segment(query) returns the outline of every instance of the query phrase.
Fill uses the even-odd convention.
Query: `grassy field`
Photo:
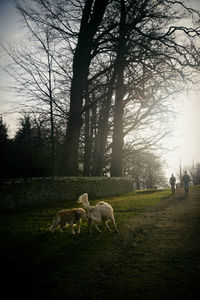
[[[84,299],[86,292],[84,282],[87,277],[92,283],[92,279],[97,272],[101,272],[102,268],[101,258],[105,250],[109,248],[119,236],[113,232],[109,233],[103,228],[100,234],[94,230],[89,236],[87,233],[87,224],[86,220],[82,222],[81,231],[80,235],[72,236],[68,227],[62,232],[56,231],[53,235],[49,230],[54,214],[58,210],[71,207],[79,207],[78,203],[72,202],[65,206],[58,203],[48,207],[44,206],[31,209],[18,209],[1,212],[0,224],[1,250],[2,266],[1,270],[4,275],[2,286],[5,287],[8,294],[18,295],[22,298],[28,297],[30,299],[43,299],[47,297],[58,299],[65,299],[64,294],[69,299],[75,296]],[[140,192],[135,192],[122,196],[96,200],[90,202],[93,204],[100,200],[108,201],[114,208],[116,222],[120,232],[127,220],[137,215],[142,214],[145,210],[170,196],[170,190],[160,190],[162,191]],[[94,299],[98,299],[98,292]]]

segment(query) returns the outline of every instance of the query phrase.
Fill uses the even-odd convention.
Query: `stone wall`
[[[133,191],[133,184],[132,180],[121,178],[92,177],[91,177],[49,177],[45,178],[38,178],[16,179],[4,181],[0,181],[0,208],[24,207],[36,205],[35,204],[64,202],[72,200],[77,200],[79,195],[86,192],[88,193],[90,199],[119,195]]]

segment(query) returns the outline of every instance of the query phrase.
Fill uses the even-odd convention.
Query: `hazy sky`
[[[163,157],[166,161],[165,167],[167,176],[169,176],[172,172],[176,174],[178,168],[181,161],[182,166],[190,164],[194,162],[200,162],[200,87],[196,86],[195,91],[191,91],[188,95],[181,95],[181,110],[173,124],[174,132],[175,137],[172,137],[167,140],[167,147],[170,149],[174,148],[174,151],[168,151]],[[17,97],[17,105],[16,102],[16,96],[13,91],[6,90],[5,87],[9,85],[11,79],[2,69],[5,59],[2,55],[2,51],[0,49],[0,114],[9,127],[9,132],[12,137],[18,126],[18,121],[19,115],[14,113],[15,110],[19,108],[19,104],[24,100]],[[12,0],[0,0],[0,42],[6,37],[7,40],[19,39],[23,39],[23,31],[21,31],[18,22],[18,18],[12,5]],[[192,3],[194,7],[200,10],[200,0],[194,0]]]
[[[167,163],[167,173],[168,177],[171,173],[176,173],[178,168],[179,168],[180,162],[183,168],[186,165],[190,165],[194,162],[195,163],[200,162],[200,87],[196,92],[192,92],[188,95],[182,96],[182,112],[179,113],[173,125],[175,137],[168,138],[168,147],[170,148],[175,147],[174,151],[170,151],[165,154],[164,157]]]
[[[20,99],[20,96],[16,97],[15,92],[9,88],[12,84],[12,79],[3,69],[7,60],[0,46],[0,115],[2,115],[4,120],[9,128],[9,134],[11,138],[16,131],[18,127],[18,122],[19,114],[15,112],[18,111],[20,106],[24,99]],[[19,40],[23,39],[23,32],[21,29],[18,16],[14,7],[12,0],[0,0],[0,42],[3,42],[5,40],[9,43],[15,40]]]

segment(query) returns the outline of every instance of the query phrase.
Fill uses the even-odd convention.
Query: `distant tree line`
[[[28,115],[24,115],[20,121],[19,127],[13,139],[10,139],[8,135],[8,128],[0,117],[0,146],[1,167],[0,178],[8,178],[54,176],[55,168],[56,166],[56,175],[61,176],[63,173],[63,169],[62,154],[64,142],[64,134],[61,129],[56,130],[55,141],[55,161],[52,161],[51,152],[51,133],[47,122],[45,125],[45,120],[32,118]],[[135,153],[126,149],[123,161],[123,176],[125,177],[132,178],[137,189],[148,188],[153,188],[165,185],[165,177],[163,171],[163,165],[156,155],[147,151]],[[79,175],[84,176],[84,146],[80,155],[79,164]],[[109,175],[109,165],[105,170],[104,176]]]
[[[182,187],[182,177],[185,171],[189,174],[191,181],[192,184],[195,185],[199,185],[200,183],[200,164],[199,162],[195,163],[193,162],[190,166],[186,166],[182,167],[181,163],[179,167],[178,178],[179,182]]]
[[[48,176],[53,175],[53,163],[51,157],[50,134],[48,129],[44,128],[42,124],[37,124],[32,121],[29,116],[25,116],[20,123],[20,127],[16,133],[14,138],[10,139],[8,136],[8,130],[1,117],[0,122],[0,140],[1,174],[1,178],[20,177],[29,177]]]
[[[22,0],[15,3],[28,34],[27,46],[17,46],[0,43],[11,62],[6,70],[16,81],[15,89],[26,97],[28,115],[22,119],[20,127],[12,141],[7,138],[3,151],[6,156],[6,147],[13,151],[11,163],[15,165],[12,176],[34,176],[59,175],[76,176],[81,174],[85,176],[132,176],[138,187],[151,187],[157,183],[159,175],[152,174],[160,169],[160,162],[151,149],[159,147],[159,143],[170,131],[170,122],[173,118],[173,112],[177,94],[184,91],[194,82],[199,70],[199,12],[186,6],[184,1],[158,0],[73,0],[69,1],[63,0],[38,0],[32,1]],[[1,120],[2,125],[6,134],[6,128]]]
[[[123,175],[126,177],[132,178],[136,189],[151,189],[161,187],[166,187],[167,185],[166,177],[164,171],[164,162],[160,159],[158,155],[148,151],[131,151],[126,147],[125,153],[123,161]]]

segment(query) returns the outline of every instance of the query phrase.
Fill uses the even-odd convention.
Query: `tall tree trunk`
[[[50,93],[50,115],[51,131],[51,148],[52,164],[52,170],[53,176],[57,176],[57,170],[56,159],[56,155],[55,138],[54,122],[53,113],[53,105],[51,95]]]
[[[89,70],[89,66],[91,61],[91,56],[92,44],[94,36],[98,30],[98,26],[101,24],[104,13],[109,0],[86,0],[85,5],[83,12],[81,24],[79,34],[77,46],[75,52],[73,62],[73,75],[71,88],[70,95],[70,103],[69,118],[67,128],[66,136],[64,160],[65,164],[65,175],[78,175],[78,157],[79,143],[80,131],[82,124],[82,115],[83,95],[86,83]]]
[[[85,142],[84,147],[84,167],[83,172],[84,176],[90,176],[91,174],[91,165],[92,157],[93,139],[93,126],[94,128],[93,115],[92,118],[90,116],[91,108],[88,108],[85,112],[85,123],[84,138]],[[85,104],[86,107],[89,106],[89,98],[88,89],[86,89],[85,96],[86,103]],[[92,106],[92,112],[94,108]]]
[[[126,12],[124,0],[121,0],[121,10],[119,30],[119,39],[117,51],[116,66],[116,90],[115,95],[114,118],[113,136],[112,147],[111,167],[110,171],[112,177],[122,177],[122,171],[123,149],[123,122],[124,108],[124,104],[123,100],[125,95],[124,76],[125,63],[125,55],[126,39],[125,39],[127,31],[126,26]]]
[[[54,114],[53,116],[53,105],[52,80],[52,58],[50,55],[50,50],[49,35],[48,31],[46,32],[47,44],[46,52],[48,64],[48,84],[50,108],[50,115],[51,133],[50,139],[51,141],[51,151],[52,169],[52,175],[55,176],[57,175],[56,156],[55,137]]]
[[[99,120],[98,133],[95,140],[94,151],[93,156],[93,160],[92,175],[95,176],[102,176],[103,174],[103,168],[105,164],[105,152],[107,139],[109,131],[109,119],[111,104],[112,96],[115,84],[115,70],[110,80],[107,92],[107,96],[103,103],[101,111]]]
[[[101,120],[99,130],[95,140],[95,145],[94,149],[93,160],[92,175],[95,176],[102,176],[103,174],[103,169],[105,160],[104,160],[106,144],[108,133],[108,123],[106,117],[104,123],[104,119]]]
[[[117,86],[115,97],[114,118],[113,138],[112,143],[112,148],[111,167],[110,171],[112,177],[121,177],[122,175],[123,150],[123,122],[124,106],[123,99],[125,94],[123,86],[123,70],[120,70],[122,71],[118,73]]]

